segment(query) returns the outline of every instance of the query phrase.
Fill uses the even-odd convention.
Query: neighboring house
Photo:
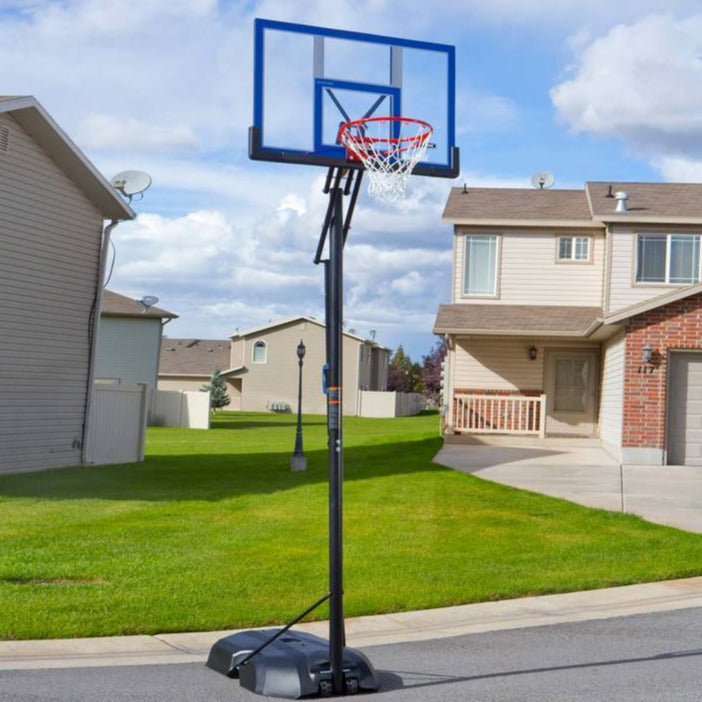
[[[701,281],[702,185],[686,184],[589,182],[583,190],[451,189],[443,220],[455,225],[451,304],[440,306],[433,331],[444,336],[449,346],[444,387],[447,432],[525,434],[598,437],[605,448],[624,463],[659,464],[702,464],[702,285]]]
[[[277,321],[236,334],[226,341],[179,340],[163,338],[158,389],[197,389],[208,380],[213,368],[218,367],[227,381],[232,402],[227,409],[251,411],[296,411],[298,391],[298,360],[296,349],[302,339],[306,347],[303,368],[303,412],[322,414],[326,412],[326,398],[322,391],[322,370],[326,358],[325,325],[312,317],[300,316]],[[358,414],[360,390],[386,390],[390,352],[387,348],[349,332],[344,332],[343,350],[344,358],[343,409],[346,414]]]
[[[79,464],[83,459],[91,382],[92,313],[98,299],[104,219],[116,221],[134,218],[133,212],[33,97],[0,97],[0,325],[3,331],[0,346],[0,471],[32,470]]]
[[[155,389],[158,381],[159,359],[163,326],[179,316],[154,306],[146,306],[138,301],[108,290],[103,290],[100,325],[99,329],[95,381],[98,385],[134,385],[144,382],[151,389]]]
[[[224,376],[230,401],[227,410],[240,410],[241,379],[233,376],[230,368],[231,344],[229,339],[220,340],[180,339],[164,337],[161,346],[160,363],[158,379],[158,390],[200,391],[204,385],[208,384],[215,368],[221,371]]]

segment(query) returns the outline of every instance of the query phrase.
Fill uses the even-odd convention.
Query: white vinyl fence
[[[408,393],[385,391],[359,391],[359,400],[358,415],[364,417],[398,417],[418,414],[424,408],[426,401],[420,393]]]
[[[151,393],[151,405],[149,417],[149,426],[178,427],[196,429],[210,429],[210,393],[198,391],[162,390],[156,390]]]
[[[144,383],[136,386],[94,386],[87,439],[86,456],[88,464],[99,465],[143,461],[147,410],[148,387]]]

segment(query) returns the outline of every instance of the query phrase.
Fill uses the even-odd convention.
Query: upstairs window
[[[563,236],[558,238],[558,261],[588,262],[590,258],[591,238],[584,236]]]
[[[497,292],[496,278],[497,280],[498,240],[497,235],[469,235],[464,237],[465,254],[464,269],[464,286],[463,291],[465,295],[486,296],[496,296]]]
[[[267,363],[267,346],[266,342],[258,340],[254,343],[252,351],[252,359],[253,363],[258,363],[263,364]]]
[[[636,282],[651,283],[674,284],[682,285],[695,283],[700,280],[700,234],[646,234],[638,235],[637,246]]]

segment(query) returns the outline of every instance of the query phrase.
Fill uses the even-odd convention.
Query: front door
[[[547,415],[546,434],[590,436],[595,435],[597,398],[596,394],[597,382],[598,352],[594,350],[553,350],[548,353],[546,368]]]

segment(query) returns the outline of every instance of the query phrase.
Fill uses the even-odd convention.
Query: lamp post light
[[[294,452],[289,463],[292,471],[301,471],[306,469],[307,463],[303,450],[301,408],[302,410],[302,376],[303,360],[306,352],[306,348],[302,340],[297,347],[298,364],[299,368],[298,387],[298,403],[296,436]]]

